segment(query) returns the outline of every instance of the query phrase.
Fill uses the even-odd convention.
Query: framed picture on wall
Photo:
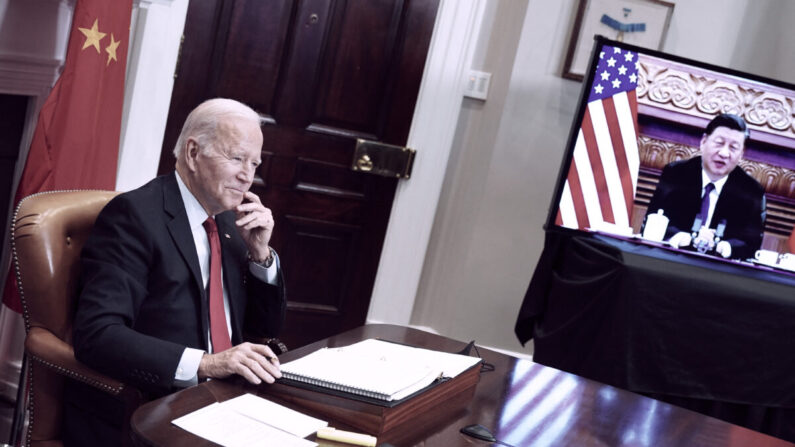
[[[652,49],[661,49],[664,42],[674,7],[673,3],[660,0],[579,0],[578,10],[570,37],[562,77],[581,81],[588,66],[594,35],[601,35],[614,40]]]

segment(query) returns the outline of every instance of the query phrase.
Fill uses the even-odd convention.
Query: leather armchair
[[[110,394],[124,402],[128,419],[142,400],[141,394],[135,389],[95,371],[76,360],[72,345],[72,324],[76,303],[80,266],[80,252],[101,209],[118,193],[109,191],[65,191],[35,194],[24,199],[18,206],[14,216],[12,232],[12,246],[17,282],[23,305],[26,331],[25,350],[28,357],[26,374],[30,393],[28,403],[29,423],[24,444],[31,446],[62,446],[60,439],[63,411],[61,399],[66,377],[83,382]],[[129,443],[129,434],[125,432],[120,444]]]

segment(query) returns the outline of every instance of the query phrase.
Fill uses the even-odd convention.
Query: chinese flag
[[[78,0],[75,7],[64,69],[41,109],[25,166],[15,196],[15,204],[28,195],[43,191],[70,189],[115,189],[124,89],[124,83],[132,6],[132,0]],[[3,303],[20,314],[22,310],[14,277],[9,275],[5,285]]]

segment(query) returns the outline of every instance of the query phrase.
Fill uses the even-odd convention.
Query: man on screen
[[[237,374],[255,385],[282,377],[274,351],[264,344],[243,343],[244,333],[260,340],[278,335],[285,316],[286,305],[278,259],[269,244],[274,225],[272,214],[249,189],[260,161],[263,140],[258,113],[234,100],[215,98],[202,103],[188,115],[175,148],[175,171],[157,178],[135,190],[116,196],[101,212],[81,254],[82,268],[81,289],[74,324],[74,346],[77,359],[105,374],[139,388],[148,397],[160,396],[207,378],[222,378]],[[106,395],[73,382],[65,390],[65,445],[117,445],[121,429]]]
[[[746,123],[741,117],[731,114],[722,114],[717,116],[708,124],[700,142],[701,155],[691,159],[673,162],[664,167],[657,187],[647,209],[647,216],[660,210],[669,218],[665,238],[673,246],[679,248],[691,247],[702,252],[714,252],[723,257],[744,259],[752,257],[761,244],[765,217],[765,199],[763,187],[737,165],[743,154],[749,133]]]

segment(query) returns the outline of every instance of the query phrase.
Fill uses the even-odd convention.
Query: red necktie
[[[224,308],[221,266],[221,246],[216,223],[213,217],[209,217],[203,224],[208,236],[211,251],[210,258],[209,299],[210,332],[212,344],[213,352],[217,353],[225,350],[231,348],[231,342],[226,320]]]

